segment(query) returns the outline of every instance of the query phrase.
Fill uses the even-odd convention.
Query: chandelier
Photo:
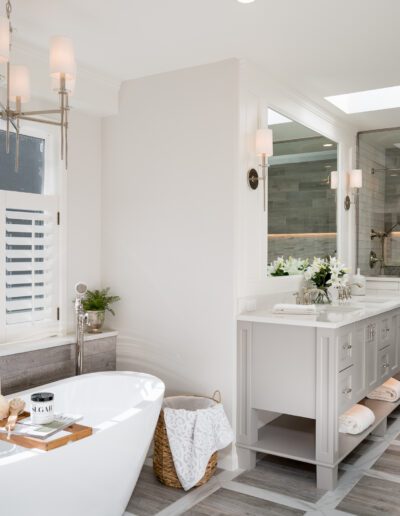
[[[16,136],[15,169],[18,170],[19,162],[20,120],[51,125],[60,127],[61,144],[60,149],[61,160],[65,160],[65,168],[68,168],[68,128],[69,96],[75,87],[76,73],[76,65],[72,41],[68,38],[63,36],[53,36],[50,41],[49,64],[52,90],[58,93],[60,106],[56,109],[51,109],[36,111],[23,111],[21,106],[30,100],[30,81],[28,67],[19,65],[11,64],[11,49],[13,28],[11,22],[11,14],[12,8],[10,0],[6,0],[6,16],[0,16],[0,63],[6,64],[6,99],[4,104],[0,101],[0,118],[6,122],[6,152],[10,153],[10,132],[13,128]]]

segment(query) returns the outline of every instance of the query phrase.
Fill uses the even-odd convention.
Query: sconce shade
[[[14,65],[10,65],[10,99],[12,102],[16,102],[18,96],[20,99],[21,103],[27,103],[30,99],[30,80],[28,68],[26,66]]]
[[[0,63],[5,63],[9,61],[10,47],[10,39],[9,24],[9,20],[5,17],[0,17]]]
[[[76,62],[74,65],[74,72],[72,77],[67,77],[65,81],[65,88],[69,95],[73,95],[73,94],[75,90],[76,82]],[[59,92],[61,87],[60,77],[58,76],[56,77],[51,77],[51,89],[56,92]]]
[[[360,169],[355,169],[350,171],[350,188],[362,188],[362,170]]]
[[[332,171],[330,175],[330,188],[336,190],[338,187],[338,171]]]
[[[50,73],[51,78],[60,78],[63,73],[67,81],[68,80],[73,79],[76,72],[76,66],[72,41],[71,39],[63,36],[55,36],[51,38],[50,45],[50,55],[49,57]]]
[[[273,155],[273,134],[271,129],[265,128],[257,130],[256,139],[256,154],[260,156],[260,155],[271,156]]]

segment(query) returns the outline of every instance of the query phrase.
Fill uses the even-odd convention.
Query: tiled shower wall
[[[273,260],[280,256],[291,256],[311,259],[315,256],[323,256],[335,254],[336,248],[336,192],[330,188],[328,181],[331,170],[336,170],[337,164],[336,160],[326,160],[311,162],[269,166],[268,193],[268,262]],[[300,233],[315,233],[306,237],[295,237]],[[290,237],[274,236],[274,235],[290,234]],[[318,233],[326,233],[319,237]]]
[[[359,251],[358,261],[361,271],[364,275],[373,276],[380,273],[380,267],[377,263],[372,270],[369,265],[369,259],[371,250],[375,251],[379,258],[381,255],[380,239],[371,240],[371,229],[378,231],[384,231],[385,193],[385,172],[381,171],[376,171],[372,174],[372,169],[380,169],[384,168],[386,163],[385,154],[371,145],[363,141],[361,135],[359,143],[359,166],[363,171],[363,188],[360,189],[359,200]]]
[[[400,149],[386,149],[386,166],[390,169],[386,174],[385,212],[385,230],[390,231],[393,227],[393,233],[390,234],[386,242],[386,250],[385,254],[387,267],[385,267],[385,274],[400,276],[400,184],[400,172],[392,169],[400,169]]]

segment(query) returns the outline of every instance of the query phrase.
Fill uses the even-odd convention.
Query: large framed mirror
[[[273,130],[273,156],[269,158],[268,177],[268,245],[268,264],[280,257],[287,258],[291,257],[311,260],[316,257],[336,256],[337,243],[336,199],[337,178],[337,143],[269,108],[268,113],[268,126]]]

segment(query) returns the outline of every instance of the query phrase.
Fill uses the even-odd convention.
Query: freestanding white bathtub
[[[30,393],[44,391],[55,393],[55,411],[82,414],[84,418],[81,423],[94,427],[94,435],[49,452],[31,450],[0,441],[0,516],[121,516],[124,512],[133,490],[147,454],[160,410],[164,393],[164,385],[158,378],[141,373],[123,372],[105,372],[84,375],[45,385],[9,397],[21,396],[29,405]]]

